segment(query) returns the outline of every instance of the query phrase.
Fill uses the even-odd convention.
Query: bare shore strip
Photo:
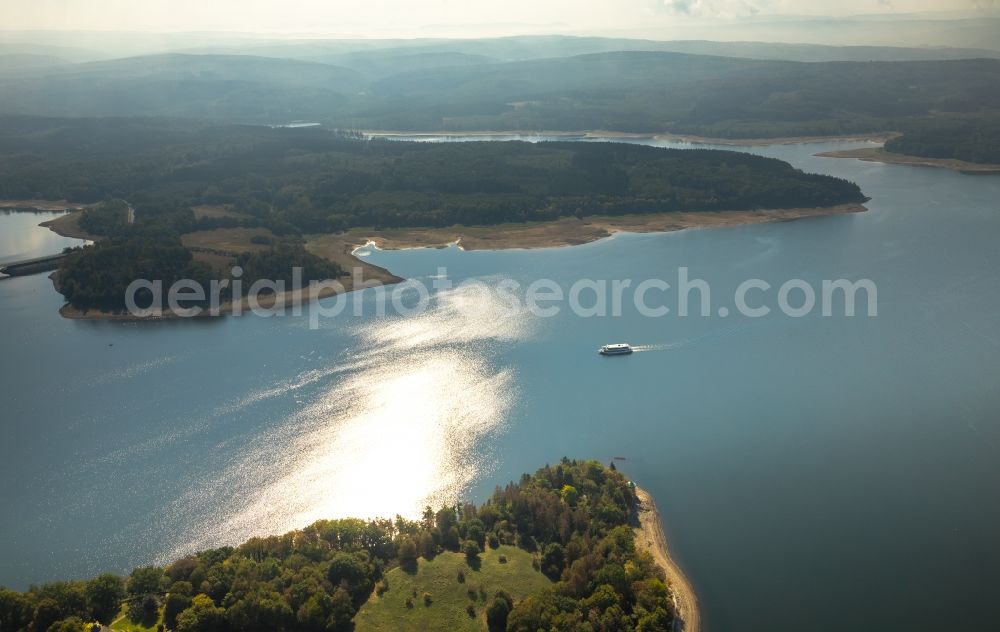
[[[674,626],[674,632],[699,632],[701,624],[697,598],[692,586],[680,567],[671,557],[659,512],[651,495],[639,486],[634,489],[639,500],[637,508],[638,525],[634,526],[636,544],[651,554],[658,565],[664,569],[674,599],[677,615]]]
[[[995,164],[975,163],[952,159],[941,159],[920,157],[890,152],[881,147],[821,152],[815,156],[839,158],[852,158],[868,162],[874,162],[912,166],[920,166],[945,168],[967,174],[979,175],[1000,174],[1000,165]]]
[[[360,133],[372,137],[401,137],[416,138],[455,137],[485,138],[492,137],[549,137],[559,139],[578,139],[583,138],[612,140],[617,139],[651,139],[709,145],[742,146],[754,146],[800,144],[837,141],[877,142],[882,143],[899,134],[895,132],[875,132],[868,134],[816,136],[799,136],[760,138],[718,138],[693,135],[655,132],[640,133],[605,130],[561,131],[551,130],[445,131],[431,132],[421,131],[361,130]]]
[[[74,212],[69,212],[65,215],[41,223],[40,226],[48,228],[60,236],[91,241],[97,241],[102,237],[88,233],[79,224],[82,213],[71,208],[61,209]]]
[[[466,250],[494,250],[546,248],[579,245],[603,239],[618,233],[656,233],[701,228],[713,228],[795,220],[868,211],[860,202],[826,207],[762,210],[674,212],[612,216],[565,217],[553,221],[482,226],[455,226],[444,228],[370,229],[353,229],[341,234],[312,237],[307,242],[307,249],[323,257],[325,248],[355,248],[372,242],[382,250],[391,250],[426,247],[439,248],[455,244]]]

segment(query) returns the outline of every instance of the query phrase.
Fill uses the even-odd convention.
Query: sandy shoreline
[[[75,203],[64,200],[42,200],[38,199],[16,200],[10,200],[0,199],[0,209],[26,209],[30,211],[51,212],[80,210],[93,206],[93,204]]]
[[[874,132],[867,134],[835,135],[825,136],[797,136],[762,138],[719,138],[661,132],[639,133],[608,130],[592,130],[570,131],[547,130],[441,131],[433,132],[419,131],[362,130],[361,134],[374,137],[404,137],[421,138],[444,137],[481,137],[504,136],[605,139],[650,139],[683,142],[695,144],[738,146],[753,146],[799,144],[836,141],[856,141],[883,142],[898,135],[896,132]]]
[[[846,158],[852,158],[868,162],[914,166],[921,166],[945,168],[968,174],[1000,174],[1000,165],[970,162],[952,159],[944,159],[928,158],[894,153],[887,151],[881,147],[876,148],[863,148],[847,150],[821,152],[814,155],[821,157]]]
[[[609,237],[617,233],[647,233],[756,224],[868,211],[863,204],[853,203],[827,207],[766,210],[675,212],[613,216],[568,217],[546,222],[484,226],[455,226],[447,228],[375,229],[356,228],[343,233],[305,235],[305,247],[311,253],[336,263],[352,274],[338,279],[344,289],[323,288],[317,297],[309,296],[308,289],[261,297],[260,306],[267,309],[280,299],[287,306],[311,301],[358,289],[354,272],[358,272],[363,283],[394,284],[404,280],[386,269],[369,263],[352,254],[359,248],[371,243],[384,250],[430,247],[438,248],[456,244],[466,250],[532,249],[580,245]],[[160,316],[139,317],[132,314],[78,309],[66,304],[58,312],[65,318],[83,320],[145,321],[179,318],[167,310]],[[78,224],[79,213],[71,213],[41,225],[63,236],[95,240],[99,238],[82,231]],[[219,316],[249,311],[249,301],[244,298],[238,310],[236,304],[226,303],[220,306]]]
[[[853,203],[828,207],[739,211],[674,212],[612,216],[565,217],[555,221],[484,226],[456,226],[444,228],[384,229],[352,229],[343,234],[322,236],[333,244],[353,244],[352,248],[371,242],[382,250],[391,250],[426,247],[439,248],[457,244],[464,250],[495,250],[544,248],[580,245],[606,238],[618,233],[648,233],[757,224],[863,212],[868,210],[863,204]],[[321,254],[308,243],[306,247],[316,254]]]
[[[673,595],[677,616],[674,627],[675,632],[699,632],[701,625],[697,598],[692,586],[680,567],[671,557],[659,512],[651,495],[640,487],[636,487],[635,491],[639,501],[637,505],[638,525],[633,527],[637,545],[649,552],[659,566],[664,569]]]
[[[79,221],[82,214],[78,209],[67,208],[62,210],[72,211],[60,217],[43,222],[39,226],[48,228],[60,236],[91,241],[97,241],[101,239],[101,236],[95,235],[89,233],[79,225]]]

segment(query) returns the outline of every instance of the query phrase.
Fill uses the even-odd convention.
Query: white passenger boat
[[[626,343],[617,343],[615,344],[610,344],[602,346],[599,350],[599,354],[607,356],[612,355],[624,355],[633,353],[632,347]]]

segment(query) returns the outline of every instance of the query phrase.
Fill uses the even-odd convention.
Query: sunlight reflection
[[[457,344],[489,340],[496,341],[513,341],[526,338],[530,333],[525,329],[527,312],[521,311],[512,314],[510,309],[501,303],[493,293],[477,287],[465,287],[439,294],[433,309],[419,317],[393,320],[382,323],[378,326],[363,328],[357,332],[360,337],[378,345],[388,345],[395,350],[413,349],[443,343]]]
[[[483,343],[510,342],[527,336],[523,315],[500,317],[500,308],[489,295],[473,290],[459,290],[435,296],[432,310],[415,317],[382,320],[363,325],[355,332],[361,347],[346,370],[308,371],[288,384],[309,384],[326,379],[310,396],[305,407],[267,434],[257,437],[239,460],[219,478],[197,484],[174,507],[175,515],[195,518],[223,506],[221,520],[189,520],[202,525],[164,555],[163,562],[196,549],[240,542],[254,535],[285,532],[322,518],[418,515],[423,506],[454,502],[491,465],[480,444],[483,438],[500,429],[513,399],[513,374],[490,363]],[[249,395],[251,400],[290,394],[291,388],[277,388]]]

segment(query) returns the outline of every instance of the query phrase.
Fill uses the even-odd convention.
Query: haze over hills
[[[1000,21],[995,12],[985,12],[977,17],[970,17],[966,14],[950,17],[939,14],[898,14],[834,17],[762,16],[730,23],[709,22],[684,29],[688,37],[698,39],[780,42],[785,43],[811,42],[837,46],[965,47],[997,49],[1000,45]],[[662,37],[660,28],[631,29],[626,35],[633,37]],[[680,39],[684,36],[670,35],[671,39]]]
[[[497,61],[513,61],[619,51],[643,51],[676,52],[736,57],[798,61],[893,61],[1000,57],[1000,50],[992,48],[969,48],[938,46],[905,47],[885,46],[839,46],[799,43],[773,43],[748,41],[670,40],[543,35],[479,39],[355,40],[300,40],[251,43],[235,46],[213,46],[188,49],[191,53],[216,53],[249,54],[346,64],[343,59],[413,54],[454,54],[482,56]]]
[[[0,100],[7,111],[41,114],[63,114],[73,116],[143,115],[147,114],[259,121],[297,115],[309,116],[343,107],[346,96],[362,87],[361,76],[355,71],[326,64],[245,56],[222,56],[168,54],[54,67],[27,77],[22,75],[1,82],[6,88]],[[308,104],[323,104],[324,110],[314,109]]]
[[[380,13],[376,3],[311,3],[294,0],[286,5],[258,4],[249,12],[231,0],[219,0],[199,10],[179,11],[174,3],[150,2],[116,11],[109,4],[95,5],[77,0],[63,0],[61,10],[45,12],[44,6],[25,3],[23,8],[0,8],[0,21],[8,30],[0,33],[0,44],[22,44],[75,50],[79,61],[179,51],[240,52],[269,55],[274,52],[248,50],[261,45],[278,47],[293,40],[350,42],[324,54],[415,44],[441,38],[466,40],[515,36],[565,35],[608,38],[641,38],[658,41],[702,40],[744,42],[749,41],[861,46],[948,47],[1000,49],[1000,11],[989,3],[966,0],[845,0],[834,4],[815,0],[718,0],[695,2],[683,0],[621,0],[613,5],[583,4],[557,0],[545,3],[513,0],[504,8],[468,2],[446,8],[403,4],[396,11]]]
[[[501,62],[475,53],[507,42],[470,43],[466,51],[413,53],[411,48],[343,54],[337,59],[354,67],[258,56],[169,54],[38,68],[33,72],[0,77],[0,113],[64,116],[167,116],[269,124],[308,119],[338,127],[407,130],[572,130],[603,129],[636,132],[675,132],[728,137],[841,134],[903,129],[913,120],[929,117],[981,115],[992,118],[1000,107],[1000,59],[885,62],[799,62],[663,52],[623,51]]]
[[[344,60],[356,60],[361,64],[395,55],[441,54],[478,56],[496,61],[507,61],[631,50],[674,52],[795,61],[889,61],[1000,57],[1000,23],[993,20],[977,20],[969,28],[989,31],[988,37],[918,40],[913,43],[872,44],[879,38],[860,39],[847,45],[826,44],[819,37],[806,44],[803,38],[782,41],[776,37],[770,43],[764,34],[755,34],[753,27],[735,38],[727,38],[722,31],[696,35],[692,32],[678,33],[669,37],[612,37],[549,35],[530,35],[472,39],[465,38],[343,39],[312,35],[295,35],[280,37],[264,34],[197,33],[89,33],[0,31],[0,54],[39,54],[55,56],[69,61],[80,62],[173,52],[246,55],[296,59],[348,65]]]
[[[480,40],[384,40],[364,42],[365,48],[344,53],[343,48],[357,45],[352,42],[320,42],[302,41],[234,47],[192,49],[186,52],[206,54],[245,54],[328,63],[355,69],[373,78],[382,77],[413,70],[567,57],[589,54],[633,51],[646,52],[669,52],[753,59],[813,62],[836,61],[902,61],[1000,58],[1000,50],[939,47],[910,48],[878,46],[836,46],[750,42],[724,42],[700,40],[662,41],[639,39],[552,36],[523,36]]]
[[[50,55],[25,53],[14,53],[12,54],[0,54],[0,75],[23,75],[33,73],[39,70],[58,66],[66,65],[70,64],[62,58]]]

